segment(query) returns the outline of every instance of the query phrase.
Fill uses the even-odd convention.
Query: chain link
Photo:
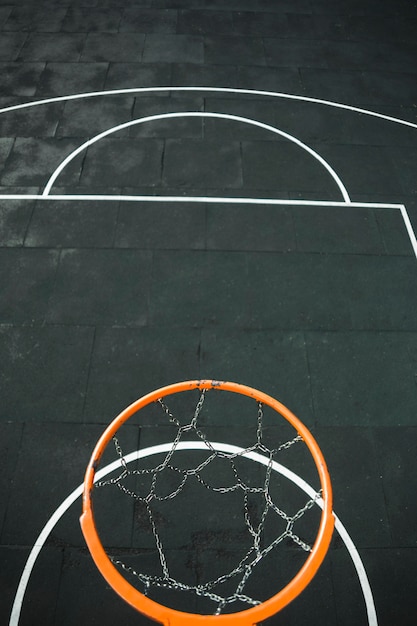
[[[263,441],[263,404],[258,402],[256,434],[256,442],[242,451],[234,453],[227,453],[216,450],[199,425],[199,419],[206,397],[206,390],[202,390],[196,405],[190,422],[182,426],[180,420],[175,417],[162,397],[157,400],[169,422],[177,427],[177,432],[169,450],[160,464],[153,468],[128,469],[121,446],[117,438],[113,437],[116,453],[120,461],[121,472],[117,477],[95,483],[97,488],[114,484],[125,494],[144,505],[158,555],[163,576],[154,576],[139,572],[121,561],[111,557],[113,563],[140,581],[146,594],[154,587],[191,592],[197,595],[206,597],[216,605],[214,614],[219,615],[230,604],[237,602],[253,606],[261,602],[243,593],[247,583],[254,570],[264,557],[287,538],[306,551],[311,551],[311,547],[294,532],[294,524],[312,508],[321,495],[320,491],[293,515],[289,515],[273,499],[270,492],[270,485],[274,458],[280,452],[288,449],[302,440],[300,434],[282,443],[277,448],[269,449]],[[187,482],[194,479],[207,490],[223,494],[240,491],[243,495],[243,516],[244,526],[253,540],[245,555],[231,571],[201,585],[188,585],[171,577],[164,548],[153,509],[154,503],[172,500],[182,492]],[[190,432],[205,443],[207,450],[207,457],[190,469],[180,468],[173,463],[173,457],[184,434]],[[269,458],[262,481],[256,486],[246,484],[239,474],[236,459],[254,451],[261,452]],[[225,486],[214,486],[204,475],[204,471],[216,459],[228,464],[234,478],[235,483]],[[271,512],[281,518],[284,529],[271,541],[265,545],[265,528]],[[157,488],[160,479],[166,471],[173,472],[179,478],[177,486],[163,495],[159,493]],[[135,490],[127,487],[124,481],[129,476],[150,476],[150,485],[141,493],[139,488]],[[263,499],[261,512],[256,521],[250,511],[250,497],[254,495]],[[233,579],[236,581],[234,594],[223,596],[215,590],[223,584]]]

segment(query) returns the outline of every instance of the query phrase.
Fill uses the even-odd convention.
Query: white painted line
[[[51,194],[47,195],[41,194],[2,194],[0,191],[0,200],[23,200],[56,201],[84,201],[89,202],[96,201],[139,202],[163,202],[190,203],[207,203],[268,205],[279,205],[325,207],[348,208],[383,209],[396,209],[401,210],[403,204],[389,203],[350,202],[340,201],[262,198],[238,197],[199,196],[129,195],[107,194]]]
[[[405,206],[401,204],[385,203],[348,202],[279,199],[263,198],[199,196],[159,196],[127,195],[61,194],[46,195],[40,194],[0,194],[0,200],[25,200],[48,201],[83,201],[90,202],[95,201],[140,202],[192,203],[258,205],[297,206],[348,208],[356,208],[381,210],[392,209],[400,211],[416,258],[417,260],[417,239],[415,234]]]
[[[40,552],[53,529],[63,515],[76,500],[82,495],[84,485],[80,485],[68,496],[53,514],[46,524],[36,541],[28,558],[18,585],[8,626],[18,626],[23,602],[27,587],[32,571]],[[367,575],[359,554],[353,542],[339,518],[334,513],[335,521],[335,528],[343,541],[350,555],[358,576],[366,607],[368,622],[369,626],[378,626],[376,611],[372,593]],[[273,462],[273,469],[293,482],[311,498],[316,495],[316,491],[298,475],[279,463]],[[126,463],[142,458],[168,452],[172,448],[172,444],[161,444],[132,452],[125,456]],[[242,453],[245,449],[232,445],[213,441],[213,445],[216,450],[228,453]],[[121,466],[119,459],[96,472],[95,481],[99,480]],[[179,442],[177,450],[189,450],[206,449],[206,445],[201,441],[193,442]],[[252,452],[244,454],[248,458],[265,466],[269,465],[269,459],[257,453]],[[323,500],[317,499],[317,505],[323,508]]]
[[[87,141],[80,146],[69,155],[64,160],[53,173],[44,189],[43,195],[48,195],[58,176],[64,169],[74,158],[88,147],[99,141],[105,137],[127,128],[137,125],[149,122],[167,119],[184,118],[213,118],[239,122],[258,127],[283,137],[293,143],[294,143],[307,152],[323,166],[334,180],[340,191],[345,201],[349,203],[350,199],[346,189],[339,177],[330,165],[315,151],[307,145],[292,135],[272,126],[253,119],[235,115],[219,113],[205,112],[175,112],[142,117],[113,127],[106,130]]]
[[[412,128],[417,129],[417,124],[412,122],[366,109],[328,100],[279,92],[236,88],[205,87],[175,86],[162,86],[158,87],[130,88],[89,92],[54,97],[6,107],[0,109],[0,114],[40,105],[87,98],[131,94],[153,93],[158,92],[187,92],[230,93],[241,95],[252,95],[285,99],[313,103],[349,111],[366,115]]]

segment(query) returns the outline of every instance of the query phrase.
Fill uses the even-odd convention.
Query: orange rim
[[[276,614],[298,596],[311,581],[323,561],[329,547],[334,527],[334,518],[332,510],[332,491],[330,478],[324,458],[318,445],[311,433],[291,411],[278,401],[262,392],[238,383],[208,380],[196,380],[173,384],[154,391],[144,396],[126,408],[107,428],[96,445],[86,470],[83,495],[83,511],[80,520],[82,531],[90,552],[97,567],[105,579],[123,599],[137,610],[152,619],[167,626],[189,626],[206,623],[219,624],[226,626],[234,625],[251,626]],[[188,613],[165,607],[145,596],[126,580],[111,562],[103,547],[95,525],[92,504],[92,493],[96,471],[105,448],[122,425],[139,410],[163,397],[194,389],[217,389],[236,393],[250,397],[274,409],[292,425],[303,439],[313,457],[318,473],[321,485],[323,505],[317,536],[312,549],[304,564],[297,574],[283,589],[260,605],[232,614],[214,616]]]

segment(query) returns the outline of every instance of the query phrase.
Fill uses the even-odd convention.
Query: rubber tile
[[[31,33],[23,46],[18,58],[19,61],[28,62],[38,61],[67,62],[76,62],[80,60],[80,55],[84,45],[85,39],[85,35],[81,34],[43,33]]]
[[[106,89],[120,89],[124,88],[131,89],[132,85],[142,87],[154,87],[170,85],[171,79],[171,67],[169,63],[150,63],[128,62],[126,63],[110,63],[109,69],[106,78],[105,85]]]
[[[200,204],[176,204],[158,202],[152,203],[129,203],[121,203],[119,213],[114,246],[123,248],[162,249],[204,249],[206,240],[206,235],[204,227],[206,208]]]
[[[120,187],[139,187],[145,185],[155,186],[161,183],[162,156],[164,147],[162,140],[156,139],[144,139],[139,142],[133,139],[106,137],[88,148],[83,167],[80,183],[83,188],[90,188],[96,186],[106,187],[110,179],[112,186]]]
[[[206,64],[213,65],[231,64],[255,66],[266,66],[264,47],[262,39],[255,37],[247,37],[233,36],[231,37],[205,37],[204,58]]]
[[[51,12],[50,7],[31,5],[30,3],[22,6],[17,5],[13,6],[10,14],[5,24],[5,30],[9,31],[26,32],[37,32],[42,33],[51,32],[49,33],[59,32],[66,14],[66,7],[55,7]]]
[[[101,328],[97,330],[86,401],[85,418],[95,422],[109,421],[130,403],[154,389],[182,380],[191,380],[199,377],[200,329],[176,328],[174,333],[171,325],[166,327],[133,329],[123,328]],[[156,424],[153,416],[148,423]],[[167,416],[161,415],[160,420],[164,420]]]
[[[23,200],[17,200],[13,201],[9,200],[0,200],[0,247],[17,247],[22,246],[33,209],[34,203]]]
[[[1,248],[0,253],[1,262],[0,279],[3,296],[0,308],[0,319],[2,323],[22,323],[39,322],[44,318],[50,293],[53,286],[54,278],[58,260],[58,253],[54,250],[24,250],[17,248]]]
[[[56,135],[60,137],[87,137],[99,133],[123,123],[131,120],[133,107],[135,101],[133,96],[118,96],[116,109],[114,99],[91,98],[79,100],[67,101],[65,104],[65,108],[59,119],[59,124],[56,130]],[[118,137],[126,136],[128,131],[118,131]]]
[[[53,626],[56,602],[55,596],[58,592],[63,561],[62,554],[62,548],[57,546],[53,547],[44,547],[38,558],[29,582],[29,587],[23,603],[18,605],[22,608],[19,618],[19,624],[29,626],[33,621],[33,615],[42,616],[42,620],[45,625]],[[16,596],[16,589],[22,574],[29,551],[27,547],[14,547],[2,546],[0,550],[3,567],[0,576],[3,591],[0,607],[0,615],[5,624],[9,620],[12,606]]]
[[[20,421],[80,421],[81,418],[93,339],[93,329],[86,327],[26,327],[3,325],[0,329],[0,335],[2,359],[5,366],[0,379],[2,398],[2,419]],[[74,395],[74,389],[80,390]]]
[[[98,63],[84,63],[48,62],[45,69],[37,84],[36,93],[37,97],[52,96],[60,96],[66,94],[96,91],[103,89],[109,66],[108,62]]]
[[[111,247],[113,243],[118,211],[118,203],[102,201],[98,202],[91,201],[85,202],[63,201],[56,202],[52,201],[46,202],[38,202],[35,207],[25,239],[25,247],[40,247],[69,248],[73,247],[82,248],[102,248]]]
[[[229,11],[224,10],[220,11],[191,10],[183,9],[178,12],[178,17],[177,32],[180,34],[217,35],[222,34],[231,34],[233,31],[233,14]]]
[[[54,137],[63,111],[63,103],[57,103],[46,106],[34,106],[24,107],[16,110],[3,112],[0,116],[0,131],[3,137],[13,137],[17,136],[22,137]],[[5,109],[8,105],[13,106],[9,99],[3,99]]]
[[[203,39],[199,36],[183,35],[161,34],[149,34],[146,38],[143,56],[144,63],[181,63],[186,62],[192,59],[194,63],[203,63]]]
[[[228,142],[172,139],[166,141],[164,164],[162,176],[163,184],[167,186],[177,187],[198,187],[203,181],[204,187],[219,188],[239,188],[242,184],[242,176],[239,143],[235,141]]]
[[[81,61],[90,62],[136,62],[141,60],[144,48],[145,40],[145,36],[140,33],[89,33],[82,52]]]
[[[39,138],[16,138],[12,152],[8,159],[0,179],[3,185],[39,185],[46,184],[53,172],[65,158],[78,147],[78,142],[69,139]],[[78,180],[81,165],[80,161],[74,161],[63,173],[60,182],[65,181],[68,176],[71,181]]]
[[[62,22],[61,30],[64,32],[98,32],[103,33],[110,32],[118,32],[123,13],[122,9],[117,7],[104,9],[96,8],[81,7],[77,8],[73,7],[69,7]]]
[[[380,428],[375,430],[375,439],[377,454],[385,495],[393,546],[410,547],[415,547],[416,539],[416,529],[413,522],[416,514],[416,507],[414,498],[416,477],[413,468],[417,443],[417,432],[414,426],[400,428],[396,427]],[[415,361],[417,355],[414,349],[413,356]]]
[[[21,62],[6,63],[2,62],[0,68],[2,79],[0,89],[1,95],[8,95],[25,96],[29,97],[34,95],[37,89],[39,79],[45,67],[45,63],[19,63]]]
[[[118,32],[160,33],[173,33],[177,32],[177,11],[173,9],[162,10],[138,8],[133,6],[125,9],[123,15]]]
[[[415,351],[416,333],[396,332],[340,332],[308,333],[306,339],[311,371],[311,383],[317,422],[320,425],[361,426],[405,426],[414,424],[417,404],[417,395],[413,381],[414,362],[410,352]]]
[[[129,250],[109,250],[99,249],[81,250],[67,249],[62,252],[54,289],[49,305],[48,320],[53,323],[66,324],[85,324],[141,326],[145,324],[148,316],[146,295],[149,288],[151,258],[149,252]]]

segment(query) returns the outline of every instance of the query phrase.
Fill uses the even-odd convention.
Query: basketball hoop
[[[202,380],[177,383],[151,392],[127,407],[107,428],[96,445],[85,474],[81,526],[89,550],[98,569],[109,584],[127,603],[146,616],[166,626],[189,626],[207,623],[211,624],[252,626],[274,615],[295,599],[311,581],[324,559],[330,544],[334,525],[331,484],[325,461],[317,443],[309,431],[296,416],[277,400],[259,391],[237,383]],[[169,572],[160,535],[150,509],[151,500],[166,500],[170,503],[177,495],[182,494],[186,480],[194,480],[204,487],[227,495],[232,492],[242,493],[246,529],[254,542],[246,554],[232,571],[204,584],[187,585],[174,579]],[[150,522],[162,568],[160,576],[139,573],[108,555],[99,536],[93,511],[93,494],[95,487],[114,484],[126,494],[145,504],[149,514]],[[253,399],[257,405],[256,442],[240,453],[219,451],[207,437],[199,420],[206,392],[230,392]],[[116,435],[121,427],[139,411],[152,403],[159,403],[171,423],[178,428],[177,434],[164,460],[151,470],[129,470]],[[271,466],[278,453],[289,448],[298,441],[303,441],[315,464],[320,485],[315,498],[311,499],[293,516],[286,514],[273,501],[270,490]],[[308,555],[302,566],[289,582],[271,597],[262,600],[254,599],[246,593],[246,585],[258,563],[286,539],[300,546]],[[217,609],[210,614],[190,613],[159,603],[148,596],[148,591],[153,586],[191,592],[206,597],[216,603]],[[262,427],[263,407],[269,407],[297,432],[293,438],[272,449],[264,445]],[[236,468],[237,462],[254,453],[260,453],[269,459],[265,476],[261,487],[251,487],[240,477]],[[181,438],[185,433],[195,435],[206,454],[204,460],[191,469],[184,470],[175,466],[173,458],[181,449]],[[165,400],[168,396],[197,389],[200,394],[191,421],[184,426],[171,413]],[[314,541],[310,546],[294,532],[294,524],[321,498],[321,513]],[[101,457],[113,438],[119,458],[121,474],[116,478],[97,484],[96,475]],[[219,459],[231,467],[235,476],[235,485],[221,488],[210,486],[202,475],[210,463]],[[176,489],[162,498],[155,493],[155,483],[167,469],[178,474],[182,481]],[[146,495],[134,493],[122,484],[127,476],[141,476],[143,471],[152,476],[152,485]],[[284,524],[285,530],[262,548],[260,540],[264,533],[265,520],[270,514]],[[264,504],[262,518],[258,525],[251,520],[247,505],[250,493],[258,493]],[[216,586],[238,578],[234,594],[225,598],[215,590]],[[143,593],[126,579],[126,574],[134,574],[145,588]],[[223,609],[242,602],[250,607],[231,613],[222,613]]]

